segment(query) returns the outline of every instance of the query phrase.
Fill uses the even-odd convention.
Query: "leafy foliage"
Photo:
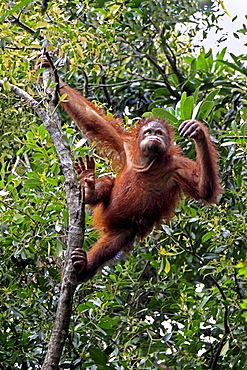
[[[220,155],[219,166],[224,191],[218,205],[208,207],[190,200],[184,200],[171,223],[155,231],[138,246],[128,259],[106,268],[90,282],[77,288],[70,333],[61,362],[61,369],[149,369],[171,367],[175,369],[243,369],[247,367],[246,350],[246,225],[247,189],[246,182],[247,134],[246,56],[227,55],[227,50],[223,49],[215,56],[211,50],[195,50],[192,40],[203,24],[205,37],[211,27],[216,27],[219,14],[216,3],[205,2],[200,8],[197,1],[105,1],[63,1],[55,0],[42,10],[39,1],[3,1],[0,6],[2,17],[0,64],[1,76],[6,82],[1,92],[0,215],[1,232],[0,236],[1,254],[0,369],[40,369],[43,360],[56,309],[60,283],[60,275],[67,234],[68,217],[63,189],[63,179],[56,154],[48,134],[30,109],[9,92],[8,81],[22,87],[31,95],[43,102],[33,63],[44,46],[53,53],[56,66],[67,81],[92,99],[103,102],[109,110],[127,116],[127,125],[134,124],[134,117],[152,113],[167,120],[176,127],[183,120],[191,117],[206,121],[219,149]],[[89,150],[94,152],[94,147],[89,148],[62,111],[63,129],[74,156],[82,155]],[[89,248],[98,237],[91,227],[88,213],[85,248]],[[194,150],[191,141],[177,137],[187,155],[193,158]],[[108,171],[110,162],[98,159],[97,168],[99,176]]]

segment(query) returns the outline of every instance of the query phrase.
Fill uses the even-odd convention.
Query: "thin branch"
[[[84,78],[84,96],[87,97],[88,93],[89,86],[88,77],[85,71],[84,72],[84,68],[82,71]]]
[[[163,81],[156,79],[148,78],[144,78],[143,76],[143,78],[131,80],[124,81],[116,83],[108,84],[88,84],[89,87],[110,87],[121,86],[130,84],[135,83],[146,81],[149,81],[157,83],[162,83],[163,85]]]
[[[46,50],[45,55],[51,68],[53,72],[53,77],[55,81],[56,85],[54,90],[53,92],[54,102],[53,100],[52,104],[54,108],[55,109],[59,101],[59,78],[56,67],[54,66],[52,58],[50,56],[49,51],[48,53]]]
[[[12,15],[8,17],[8,21],[9,19],[10,23],[15,24],[19,27],[23,29],[29,33],[30,34],[34,35],[37,32],[35,31],[24,23],[20,21],[20,15],[17,17],[16,17],[13,15]],[[45,39],[41,36],[38,36],[38,39],[41,41]]]
[[[163,27],[162,31],[154,22],[152,22],[153,25],[156,30],[159,34],[161,42],[161,45],[163,49],[165,55],[170,65],[172,70],[175,74],[177,77],[180,84],[182,84],[185,80],[185,79],[181,70],[178,68],[177,63],[176,57],[174,53],[165,40],[165,36],[166,27]]]
[[[128,43],[133,50],[135,54],[136,54],[140,57],[145,58],[152,64],[153,64],[158,71],[161,75],[163,79],[163,81],[171,95],[175,97],[175,98],[179,100],[180,98],[180,94],[173,88],[169,82],[166,71],[165,70],[163,67],[161,67],[157,60],[152,56],[142,51],[144,44],[143,46],[138,48],[136,47],[126,40],[123,40],[127,43]]]
[[[103,86],[103,90],[107,101],[108,106],[110,107],[112,103],[111,100],[109,93],[107,89],[107,87],[105,83],[106,82],[106,78],[105,75],[102,75],[101,80],[105,86]]]
[[[12,172],[15,176],[19,178],[20,177],[16,171],[17,168],[20,162],[20,156],[17,156],[15,163],[13,167]]]
[[[242,293],[239,285],[238,278],[237,270],[238,269],[234,268],[234,276],[235,286],[235,290],[237,294],[239,299],[241,300],[245,298],[244,297]],[[235,262],[236,264],[236,261]]]
[[[34,110],[38,115],[41,119],[43,121],[47,121],[48,117],[47,116],[47,112],[40,107],[39,102],[34,99],[33,98],[33,97],[23,90],[16,86],[11,84],[9,84],[9,86],[12,92],[17,95],[22,99],[24,99],[29,106],[34,109]],[[4,86],[4,82],[6,81],[0,80],[0,86]]]
[[[144,53],[143,55],[142,53],[142,57],[144,57],[148,60],[149,60],[151,64],[153,64],[158,71],[161,75],[168,90],[176,99],[180,99],[180,95],[171,85],[168,80],[167,75],[164,69],[162,68],[154,57],[148,54]]]
[[[25,164],[28,172],[31,172],[32,171],[31,166],[27,153],[24,153],[24,156],[23,154],[24,158]]]
[[[49,131],[60,158],[62,170],[65,177],[65,188],[69,214],[69,225],[65,264],[63,275],[61,290],[55,321],[48,347],[45,360],[41,370],[57,370],[66,338],[67,338],[72,310],[73,297],[77,284],[77,277],[70,258],[73,250],[81,246],[83,242],[84,228],[84,199],[83,194],[80,190],[71,158],[71,152],[61,128],[60,121],[55,104],[57,92],[55,90],[52,95],[54,95],[47,109],[53,123]],[[51,77],[55,81],[54,73],[51,68],[46,68],[43,73],[44,86],[46,86]]]
[[[161,44],[167,59],[170,65],[172,70],[178,78],[179,83],[183,83],[185,80],[184,75],[183,77],[182,71],[178,68],[175,54],[173,52],[169,46],[162,37],[161,39]]]

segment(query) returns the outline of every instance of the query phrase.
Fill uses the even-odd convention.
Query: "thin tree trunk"
[[[33,108],[44,124],[51,137],[57,152],[61,165],[65,180],[65,189],[69,215],[69,225],[66,254],[65,263],[62,278],[61,290],[55,320],[46,355],[45,360],[42,366],[42,370],[58,370],[59,364],[66,338],[67,338],[72,310],[73,297],[77,284],[77,277],[71,261],[71,252],[76,248],[82,246],[84,233],[84,201],[80,187],[79,187],[72,160],[70,149],[63,134],[57,110],[53,103],[57,99],[54,99],[54,92],[48,90],[47,93],[52,93],[53,99],[48,102],[45,109],[41,107],[39,102],[32,98],[28,93],[14,85],[7,83],[9,89],[23,99]],[[47,68],[42,75],[45,87],[49,79],[53,77],[51,68]],[[5,86],[6,82],[0,80],[0,86]]]

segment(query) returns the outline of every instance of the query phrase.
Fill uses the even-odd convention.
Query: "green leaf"
[[[198,56],[200,57],[198,57],[196,65],[197,65],[197,70],[203,70],[204,72],[208,72],[208,65],[207,61],[204,56],[200,55]]]
[[[215,233],[215,231],[209,231],[211,232],[207,232],[207,233],[203,235],[202,239],[202,243],[204,243],[210,239]]]
[[[170,270],[171,266],[170,267],[170,263],[168,259],[166,259],[166,262],[164,270],[166,274],[168,274]]]
[[[41,186],[41,181],[37,178],[33,178],[29,179],[25,179],[24,181],[24,184],[26,187],[31,189],[32,188],[36,188],[37,186]]]
[[[33,0],[22,0],[22,1],[18,3],[14,6],[13,7],[12,9],[6,12],[5,13],[0,19],[1,22],[5,17],[9,16],[14,13],[19,11],[24,7],[28,5]]]
[[[101,351],[100,349],[95,347],[91,347],[90,349],[89,347],[89,352],[91,357],[94,361],[97,364],[102,366],[106,365],[107,361],[107,357],[105,353],[106,352]]]
[[[158,271],[158,274],[161,274],[162,270],[163,272],[164,266],[164,258],[162,258],[160,264]]]
[[[22,224],[25,220],[25,216],[23,215],[16,215],[13,217],[13,221],[17,224]]]
[[[200,90],[200,86],[198,86],[195,91],[193,95],[194,101],[194,106],[197,102],[198,96]]]
[[[240,305],[242,309],[247,309],[247,299],[244,299]]]
[[[115,320],[108,317],[103,318],[99,323],[99,326],[104,329],[110,329],[114,326],[116,325],[116,321]]]
[[[247,121],[244,123],[243,124],[241,127],[241,132],[243,136],[247,136]]]
[[[233,63],[223,60],[217,60],[218,62],[228,66],[233,69],[241,73],[241,74],[245,74],[243,75],[247,76],[247,68],[244,68],[240,67]]]
[[[4,90],[9,92],[10,90],[11,92],[11,89],[9,81],[5,80],[3,83],[3,86]]]
[[[187,93],[184,91],[182,94],[180,101],[180,109],[182,109],[182,107],[187,97]]]
[[[37,215],[33,215],[32,218],[36,221],[41,223],[45,223],[46,221],[41,217]]]
[[[198,311],[200,311],[206,304],[209,300],[210,300],[211,296],[208,296],[204,297],[202,301],[198,307]]]
[[[206,118],[212,110],[214,106],[214,102],[210,101],[204,101],[201,105],[199,111],[197,115],[197,119],[199,120],[206,119]]]
[[[216,89],[212,91],[205,97],[204,101],[213,101],[215,97],[220,91],[220,89]]]
[[[192,115],[192,113],[194,106],[194,100],[193,96],[189,96],[183,101],[183,105],[181,101],[181,105],[180,107],[181,111],[181,119],[184,120],[191,119]]]
[[[200,120],[207,117],[213,108],[214,104],[213,99],[214,101],[215,96],[220,92],[220,89],[215,89],[208,94],[204,100],[198,103],[193,112],[192,118],[194,119],[196,118]]]
[[[178,121],[178,120],[173,114],[162,108],[155,108],[153,109],[152,110],[152,115],[158,118],[168,121],[168,123],[177,123]]]
[[[66,249],[64,244],[63,243],[63,242],[58,239],[57,238],[56,244],[56,248],[54,252],[54,255],[58,257],[61,257],[65,249]]]
[[[86,302],[88,303],[78,305],[76,309],[78,312],[88,311],[87,310],[94,307],[94,304],[91,302]]]
[[[229,340],[227,340],[227,341],[222,348],[221,353],[220,351],[220,356],[225,356],[229,349]]]
[[[33,141],[33,132],[32,131],[28,131],[26,134],[28,140],[31,142]]]
[[[25,260],[29,259],[31,255],[28,249],[23,249],[21,252],[21,257],[24,261]]]
[[[62,102],[66,100],[67,98],[67,94],[62,94],[59,98],[59,102]]]

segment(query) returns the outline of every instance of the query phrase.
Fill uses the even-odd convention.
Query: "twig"
[[[28,172],[31,172],[32,171],[29,159],[27,153],[24,153],[23,157],[24,155],[24,158],[25,164]]]
[[[148,78],[144,78],[143,76],[143,78],[131,80],[124,81],[116,83],[108,84],[88,84],[89,87],[110,87],[121,86],[129,84],[136,83],[140,82],[147,81],[158,83],[162,83],[163,85],[163,81],[156,79]]]
[[[55,109],[59,101],[59,78],[56,67],[54,66],[52,58],[50,56],[49,52],[45,51],[45,55],[53,72],[53,77],[55,81],[56,84],[54,92],[54,102],[53,100],[52,105],[54,106],[54,110]]]
[[[23,29],[29,33],[33,35],[37,32],[35,31],[24,23],[20,21],[20,14],[19,17],[14,17],[16,16],[12,15],[8,18],[11,23],[15,24],[19,27]],[[38,39],[42,41],[43,40],[45,39],[41,36],[38,36]]]
[[[84,96],[87,97],[88,93],[89,86],[88,77],[85,71],[83,69],[82,71],[84,78]]]
[[[168,80],[167,75],[164,69],[162,68],[154,57],[148,54],[143,54],[143,58],[144,57],[147,59],[154,65],[161,75],[167,88],[172,95],[177,99],[180,99],[180,94],[174,89],[173,89]]]
[[[104,85],[103,87],[103,91],[104,91],[108,106],[110,107],[112,103],[111,104],[111,99],[108,91],[107,88],[106,83],[105,85],[106,79],[105,75],[102,75],[101,80],[102,81]]]
[[[167,43],[166,42],[164,37],[166,29],[166,27],[162,27],[164,28],[161,30],[159,28],[155,23],[156,22],[152,22],[153,25],[159,34],[161,41],[161,45],[165,54],[166,57],[170,65],[172,70],[175,74],[177,77],[180,84],[182,84],[185,80],[184,75],[183,77],[182,71],[178,68],[177,63],[176,57],[174,53]]]

